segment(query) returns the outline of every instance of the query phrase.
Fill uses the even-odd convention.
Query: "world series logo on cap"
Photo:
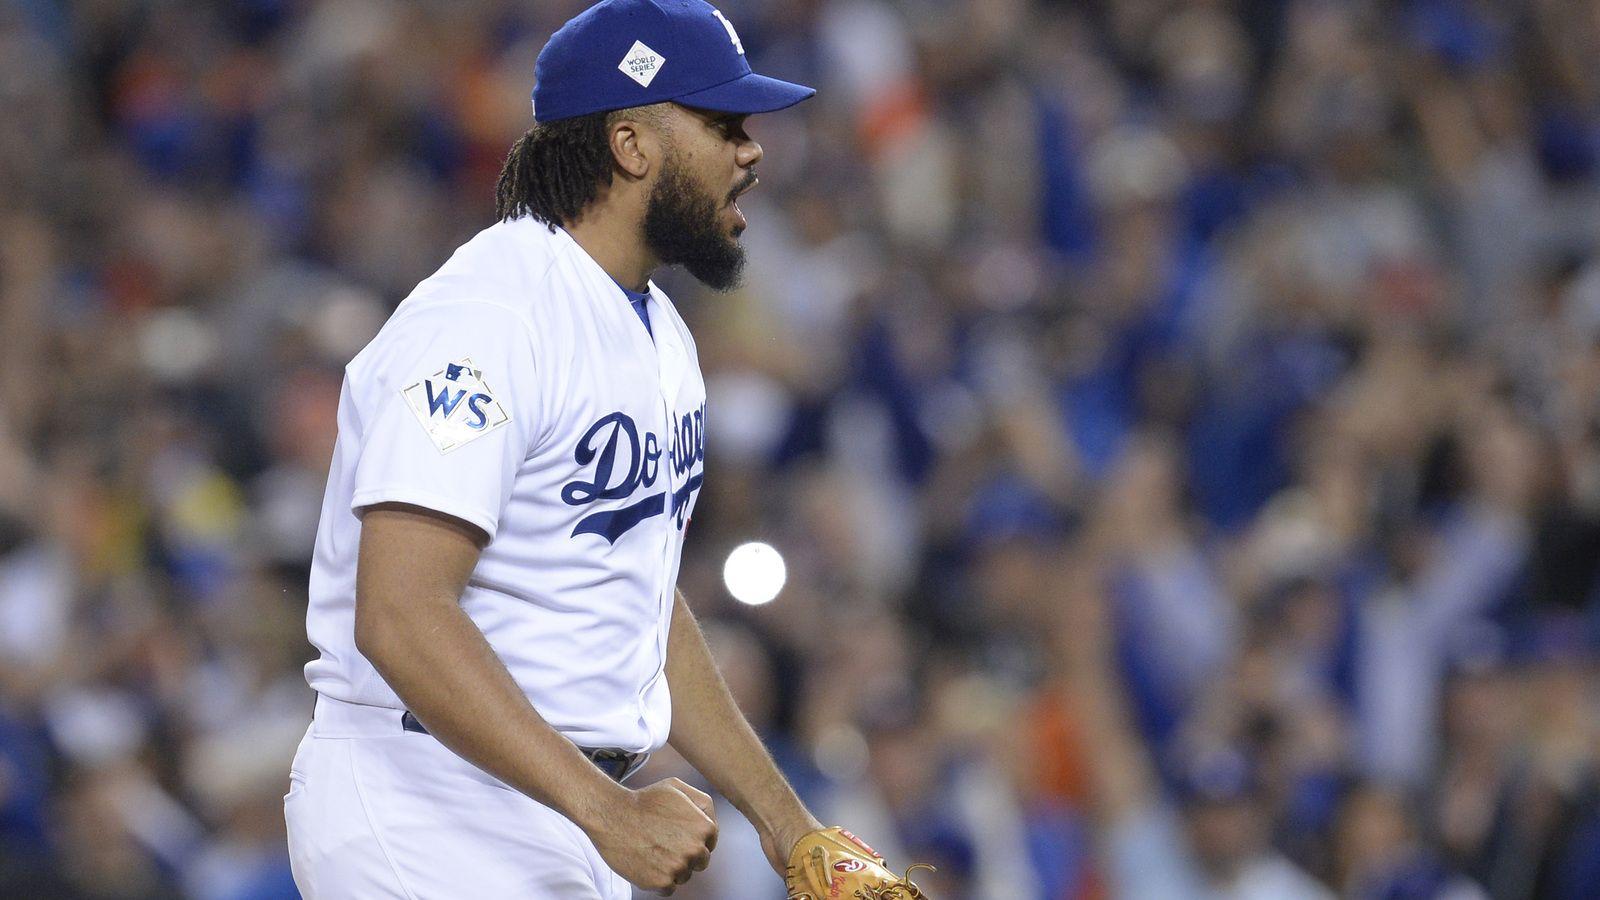
[[[640,41],[636,40],[617,68],[643,87],[648,87],[664,63],[666,59]]]

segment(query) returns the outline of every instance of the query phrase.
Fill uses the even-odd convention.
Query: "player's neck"
[[[592,208],[577,220],[566,223],[563,227],[579,246],[619,284],[631,290],[644,291],[650,275],[660,263],[645,245],[637,222],[630,222],[606,209]]]

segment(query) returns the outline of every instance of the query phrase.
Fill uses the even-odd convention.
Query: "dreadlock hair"
[[[576,219],[597,197],[601,187],[611,185],[614,169],[609,144],[609,127],[619,119],[630,118],[661,122],[656,110],[647,106],[598,112],[533,125],[511,148],[496,185],[496,218],[502,222],[529,215],[553,229],[560,224]]]

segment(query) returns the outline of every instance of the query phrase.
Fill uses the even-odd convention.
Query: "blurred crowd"
[[[674,271],[659,276],[695,330],[710,392],[707,476],[680,579],[743,706],[818,815],[864,835],[939,898],[1586,898],[1600,894],[1600,6],[1576,0],[721,0],[758,69],[820,87],[817,100],[749,125],[768,153],[748,213],[749,279],[734,295],[711,296]],[[280,796],[313,699],[302,678],[306,578],[343,367],[411,288],[492,217],[492,187],[507,148],[528,127],[533,58],[577,0],[4,0],[0,14],[0,897],[266,899],[291,897]],[[714,865],[677,896],[727,900],[782,896],[750,832],[729,807]],[[721,583],[725,554],[758,537],[786,555],[790,582],[771,605],[743,607]],[[644,779],[683,771],[664,751]]]

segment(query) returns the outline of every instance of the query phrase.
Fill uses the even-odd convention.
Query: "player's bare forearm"
[[[582,827],[612,795],[625,790],[594,767],[573,744],[554,730],[533,708],[481,632],[459,605],[459,598],[479,554],[475,535],[455,521],[405,507],[374,507],[364,516],[359,556],[355,631],[358,647],[428,731],[452,751],[539,802],[555,809]]]
[[[713,660],[702,633],[682,594],[678,593],[670,631],[666,671],[671,692],[673,717],[669,743],[757,827],[773,866],[780,870],[798,837],[821,826],[796,795],[737,706]]]

